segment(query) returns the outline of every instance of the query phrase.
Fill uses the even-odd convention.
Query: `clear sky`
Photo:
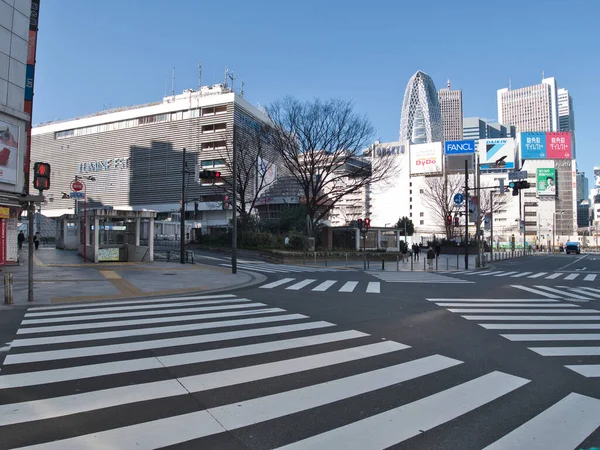
[[[34,101],[34,123],[71,118],[113,107],[159,101],[165,93],[165,79],[170,94],[172,67],[176,68],[175,92],[197,87],[197,62],[203,61],[202,85],[222,82],[226,66],[245,82],[245,98],[255,105],[265,105],[288,94],[303,99],[337,97],[353,99],[357,110],[369,116],[383,142],[397,140],[403,95],[408,80],[419,68],[432,76],[439,90],[449,78],[453,89],[463,89],[464,117],[497,118],[496,90],[508,86],[510,78],[513,89],[542,82],[542,70],[546,77],[556,77],[559,86],[569,90],[574,100],[578,166],[593,181],[592,167],[600,162],[598,142],[600,93],[600,1],[596,0],[435,0],[409,1],[305,0],[298,2],[276,0],[230,1],[186,0],[41,0]]]

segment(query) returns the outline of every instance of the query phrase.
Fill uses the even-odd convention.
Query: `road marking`
[[[586,365],[582,364],[583,365],[566,365],[565,367],[576,372],[585,377],[591,378],[592,377],[600,377],[600,364],[590,364]]]
[[[295,280],[295,278],[284,278],[280,280],[279,280],[260,286],[260,288],[265,289],[271,289],[277,287]]]
[[[366,291],[366,293],[374,293],[379,294],[380,292],[380,282],[369,282]]]
[[[510,272],[501,273],[493,276],[497,277],[502,277],[510,275],[516,274],[519,272],[515,271],[512,271]]]
[[[516,278],[527,276],[525,275],[528,275],[534,273],[532,272],[521,272],[523,273],[519,273],[515,275],[510,276]]]
[[[348,281],[340,288],[338,292],[353,292],[356,287],[358,284],[358,282],[354,281]]]
[[[544,292],[538,289],[534,289],[530,287],[519,285],[511,285],[511,287],[519,289],[537,294],[550,298],[555,299],[560,299],[563,297],[561,296]]]
[[[512,302],[504,303],[492,303],[488,304],[476,303],[470,303],[461,302],[457,303],[435,303],[441,307],[491,307],[489,308],[498,307],[541,307],[570,308],[574,305],[567,304],[545,303],[510,303]]]
[[[274,341],[269,342],[185,353],[181,353],[154,357],[70,367],[62,369],[54,369],[23,373],[11,374],[0,376],[0,389],[4,389],[50,383],[145,370],[154,369],[214,361],[305,347],[366,337],[368,334],[352,330]]]
[[[575,264],[584,259],[588,256],[587,255],[583,255],[583,256],[563,266],[558,269],[559,271],[563,270],[572,265]]]
[[[574,288],[565,286],[559,286],[557,287],[565,289],[570,292],[574,292],[586,295],[586,296],[596,298],[600,298],[600,294],[593,292],[589,291],[582,287],[578,288]],[[569,297],[574,297],[570,294],[566,295]]]
[[[279,448],[279,450],[318,450],[327,448],[360,449],[379,449],[388,448],[461,416],[527,384],[529,380],[498,372],[493,372],[454,387],[402,406]]]
[[[584,281],[594,281],[596,279],[597,275],[598,274],[589,274],[584,277]]]
[[[572,305],[574,309],[528,309],[530,310],[522,309],[512,309],[508,308],[504,309],[480,309],[471,309],[467,308],[463,309],[448,309],[448,311],[455,313],[484,313],[488,312],[492,313],[521,313],[519,314],[528,313],[559,313],[563,314],[568,313],[577,314],[598,313],[598,311],[593,309],[575,309],[576,305]]]
[[[528,276],[527,278],[538,278],[542,276],[547,274],[547,272],[539,272],[541,273],[537,273],[533,275]]]
[[[299,290],[316,281],[316,279],[306,279],[285,288],[288,290]]]
[[[600,356],[600,347],[529,347],[529,349],[543,356]]]
[[[305,323],[228,332],[165,339],[97,346],[81,348],[34,352],[19,354],[8,354],[3,365],[56,360],[92,356],[123,353],[132,351],[147,350],[221,341],[259,336],[265,336],[283,333],[322,328],[335,326],[334,324],[323,321]]]
[[[580,286],[580,289],[585,289],[583,290],[590,291],[600,293],[600,289],[593,288],[584,286]]]
[[[534,287],[540,289],[554,293],[562,294],[564,298],[584,299],[588,299],[588,297],[583,296],[576,294],[574,294],[569,290],[566,292],[546,286],[537,285]]]
[[[563,276],[563,273],[557,272],[558,273],[554,273],[546,277],[546,279],[555,279],[561,276],[562,274]]]
[[[579,275],[580,274],[570,274],[565,277],[565,280],[572,280],[576,279]]]
[[[13,347],[20,347],[91,341],[109,339],[116,339],[137,336],[150,336],[158,334],[178,333],[185,332],[216,328],[231,327],[266,323],[282,321],[289,321],[305,319],[309,317],[301,314],[288,314],[275,316],[207,322],[162,327],[140,328],[94,333],[85,333],[66,335],[17,339],[13,341]]]
[[[545,330],[543,329],[564,330],[589,329],[600,329],[600,323],[574,324],[523,324],[503,323],[498,324],[478,324],[486,329],[507,330]]]
[[[512,450],[518,448],[530,450],[538,450],[575,448],[600,426],[600,400],[575,393],[571,393],[552,406],[483,450]]]
[[[600,340],[600,333],[554,333],[552,334],[501,334],[502,337],[512,341],[589,341]]]
[[[496,274],[500,274],[504,272],[505,271],[492,271],[488,272],[482,272],[478,273],[478,275],[483,276],[488,276]]]
[[[314,291],[321,292],[326,291],[338,281],[336,280],[326,280],[315,287],[311,290]]]
[[[531,316],[527,315],[523,316],[509,316],[503,315],[495,316],[483,315],[477,316],[467,315],[462,317],[468,320],[482,321],[491,320],[499,320],[504,321],[508,320],[515,321],[571,321],[575,320],[578,321],[600,321],[600,315],[591,316],[582,316],[584,317],[576,316]],[[522,313],[526,311],[520,310],[518,311]]]
[[[456,302],[460,301],[469,303],[470,302],[486,303],[491,302],[491,303],[500,302],[548,302],[558,302],[560,300],[543,298],[544,299],[496,299],[478,298],[474,299],[468,298],[427,298],[426,300],[433,302]]]

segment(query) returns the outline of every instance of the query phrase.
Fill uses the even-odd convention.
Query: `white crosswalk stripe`
[[[470,414],[483,405],[502,401],[507,394],[528,387],[529,380],[498,371],[473,375],[462,361],[437,354],[421,356],[407,353],[411,347],[333,324],[229,295],[229,310],[187,312],[213,300],[206,296],[148,302],[156,309],[137,309],[139,302],[31,309],[34,318],[51,322],[22,324],[0,374],[0,432],[5,447],[41,450],[79,450],[83,448],[149,449],[187,444],[192,448],[220,448],[218,439],[228,432],[268,423],[273,436],[255,443],[253,448],[314,449],[329,448],[360,449],[385,449],[424,433],[437,433],[436,427]],[[536,418],[505,431],[499,441],[484,443],[495,448],[513,448],[512,443],[526,435],[555,430],[556,410],[578,409],[572,420],[583,425],[574,430],[564,426],[558,441],[568,447],[585,439],[597,426],[599,400],[573,394],[538,412]],[[460,371],[459,381],[430,391],[427,395],[407,402],[396,392],[409,391],[420,378],[438,373],[440,382],[449,371]],[[345,408],[344,401],[366,401],[370,405],[327,427],[333,408]],[[294,437],[287,433],[285,423],[290,415],[312,417],[309,421],[298,420]],[[599,370],[592,365],[578,365],[573,370],[591,376]],[[301,425],[316,420],[326,425],[317,434]],[[122,320],[104,313],[129,306],[117,312],[138,314]],[[381,410],[377,395],[394,399]],[[374,282],[366,290],[373,293],[379,290],[379,283]],[[327,280],[312,288],[336,284],[336,280]],[[169,320],[172,326],[154,320],[161,317]],[[466,432],[464,447],[473,446]],[[538,305],[557,303],[543,299]],[[472,301],[492,305],[498,301]],[[77,325],[68,319],[82,317]],[[147,318],[149,310],[159,317]],[[316,380],[308,374],[320,373]],[[248,309],[235,309],[242,304]]]
[[[374,272],[369,272],[369,274],[386,282],[391,283],[423,283],[427,284],[431,283],[442,284],[460,284],[473,283],[473,281],[464,280],[441,274],[429,272],[390,271],[372,271]],[[467,276],[467,273],[462,274]]]
[[[547,272],[533,272],[529,271],[521,272],[516,271],[490,270],[482,270],[480,271],[455,271],[450,273],[451,275],[470,276],[475,275],[485,277],[489,276],[494,277],[524,278],[533,279],[542,279],[553,280],[560,279],[568,281],[579,280],[577,281],[594,282],[597,278],[598,274],[585,274],[582,279],[578,277],[584,273],[573,273],[555,272],[551,273]]]
[[[582,301],[598,299],[600,298],[600,290],[583,286],[579,287],[566,286],[558,285],[553,287],[541,285],[528,286],[520,285],[511,285],[511,287],[551,299],[558,299],[577,300]]]
[[[268,283],[260,286],[261,289],[270,289],[281,288],[285,290],[297,291],[324,292],[354,293],[381,294],[381,282],[351,281],[327,280],[319,283],[317,279],[308,279],[298,280],[295,278],[285,278],[283,279]]]
[[[600,340],[600,310],[584,308],[577,304],[562,302],[555,298],[512,299],[460,298],[428,298],[427,300],[454,313],[459,313],[466,320],[475,321],[478,325],[487,330],[500,332],[499,336],[513,342],[534,343],[551,343],[557,346],[538,347],[534,344],[528,349],[543,356],[563,358],[565,367],[585,377],[600,377],[600,365],[593,361],[586,362],[581,358],[600,356],[600,346],[588,346]],[[559,297],[545,291],[560,292],[562,291],[542,286],[531,287],[515,285],[513,287],[534,293],[546,294],[555,297]],[[588,295],[593,292],[583,288],[576,291]],[[574,299],[578,294],[574,294],[572,288],[567,295]],[[510,448],[508,447],[489,447],[493,448]],[[574,357],[570,361],[567,357]]]
[[[237,269],[257,272],[270,273],[291,273],[314,272],[333,272],[348,271],[344,268],[340,268],[323,266],[305,266],[269,263],[260,263],[238,263]],[[220,266],[231,267],[231,264],[220,264]]]

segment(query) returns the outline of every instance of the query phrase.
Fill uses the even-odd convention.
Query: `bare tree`
[[[271,135],[273,148],[279,156],[283,167],[294,177],[303,193],[307,212],[307,230],[311,236],[315,225],[328,216],[330,212],[345,196],[362,190],[370,183],[376,183],[388,179],[395,171],[396,165],[392,156],[368,157],[363,155],[362,150],[366,148],[374,132],[373,127],[368,119],[354,112],[352,102],[338,99],[323,101],[318,100],[304,102],[288,97],[272,104],[267,110],[273,124],[273,129]]]
[[[506,194],[503,193],[500,195],[495,192],[491,189],[480,189],[480,194],[478,197],[478,205],[476,219],[480,225],[483,223],[485,217],[491,213],[495,214],[505,208],[508,202],[508,198]],[[482,186],[483,188],[487,188],[490,186]],[[492,192],[490,197],[490,191]]]
[[[430,177],[426,177],[424,181],[425,187],[422,198],[424,203],[430,210],[436,223],[440,228],[445,230],[446,237],[450,238],[454,236],[454,225],[453,221],[448,222],[447,217],[453,214],[455,206],[453,198],[456,193],[464,191],[464,178],[460,175],[451,175],[445,174],[442,176]]]

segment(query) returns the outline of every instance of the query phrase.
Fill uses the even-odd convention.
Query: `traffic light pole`
[[[469,161],[465,160],[465,269],[469,269],[469,187],[468,182],[469,178],[468,171],[468,162]]]
[[[182,187],[181,192],[180,231],[180,263],[185,265],[185,207],[186,185],[186,148],[183,148],[182,157],[183,157],[182,166]]]
[[[232,274],[237,274],[237,160],[236,137],[236,128],[234,123],[233,127],[232,140],[232,152],[233,150],[232,159],[232,201],[233,205],[232,216],[232,243],[231,262]]]
[[[28,207],[28,231],[29,229],[28,248],[28,302],[34,302],[34,285],[33,281],[34,259],[34,243],[33,238],[34,220],[35,206],[34,202],[29,202]]]

